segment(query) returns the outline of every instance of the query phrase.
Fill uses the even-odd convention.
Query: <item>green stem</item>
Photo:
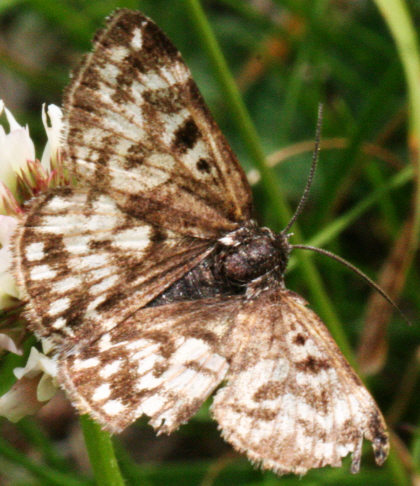
[[[101,429],[100,425],[95,422],[87,415],[81,415],[80,421],[84,436],[85,442],[89,457],[96,481],[97,486],[124,486],[124,482],[114,452],[112,441],[109,433]]]
[[[281,184],[267,165],[265,155],[262,149],[258,135],[245,106],[238,89],[200,4],[199,0],[183,0],[199,34],[205,50],[213,67],[215,75],[220,85],[226,103],[243,141],[254,161],[260,173],[263,188],[269,199],[277,220],[285,226],[291,217],[292,212],[282,195],[287,193],[281,189]],[[312,298],[316,301],[324,319],[337,343],[351,364],[355,364],[354,356],[346,335],[335,312],[318,272],[309,255],[303,253],[300,258],[306,281],[311,292]],[[302,241],[301,232],[295,222],[293,230],[297,240]]]
[[[409,10],[404,0],[374,0],[377,6],[384,18],[393,37],[404,70],[407,86],[409,102],[409,130],[408,139],[411,158],[411,161],[417,174],[416,181],[416,187],[413,199],[414,223],[414,228],[411,241],[411,249],[413,254],[417,247],[420,230],[420,177],[417,177],[420,173],[420,99],[420,52],[416,29],[410,16]]]
[[[394,40],[405,73],[409,102],[409,129],[408,140],[411,162],[417,176],[415,180],[416,185],[413,199],[414,225],[410,245],[407,251],[412,259],[417,248],[420,229],[420,148],[420,74],[420,54],[417,33],[406,4],[403,0],[375,0],[376,5],[382,14]],[[405,484],[409,481],[403,482],[404,477],[396,473],[395,466],[399,467],[399,472],[403,471],[403,467],[395,457],[395,461],[390,461],[390,469],[399,485]]]

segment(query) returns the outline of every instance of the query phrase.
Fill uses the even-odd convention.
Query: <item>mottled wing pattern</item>
[[[234,230],[237,222],[250,218],[252,203],[252,196],[242,168],[210,114],[180,54],[162,31],[149,19],[138,12],[119,10],[108,20],[107,27],[96,35],[94,50],[84,61],[74,75],[65,100],[65,150],[72,168],[79,181],[85,181],[89,186],[113,196],[124,211],[141,219],[184,234],[205,238],[217,238],[224,232]]]
[[[178,303],[143,309],[121,326],[104,335],[88,347],[59,357],[59,381],[66,390],[80,413],[88,413],[108,430],[118,433],[143,414],[151,417],[150,423],[161,432],[170,433],[190,418],[223,379],[228,369],[228,362],[221,352],[226,334],[230,331],[242,299],[237,297]]]
[[[113,199],[104,194],[67,188],[57,189],[35,199],[28,211],[26,220],[20,225],[14,241],[17,279],[28,300],[29,315],[32,328],[39,337],[49,337],[69,349],[75,346],[82,346],[122,323],[202,260],[211,249],[207,241],[184,236],[152,225],[122,212]]]
[[[256,299],[250,299],[241,310],[227,344],[227,352],[231,352],[231,366],[227,376],[228,385],[217,392],[213,406],[213,413],[221,428],[223,436],[240,451],[247,453],[250,459],[264,468],[271,469],[281,474],[292,472],[303,475],[309,469],[327,465],[340,466],[342,457],[353,452],[352,472],[357,472],[360,465],[363,436],[372,441],[376,460],[381,465],[388,453],[388,438],[383,418],[375,402],[345,359],[324,325],[316,315],[306,307],[306,303],[298,294],[279,288],[274,282],[272,288],[259,294]]]

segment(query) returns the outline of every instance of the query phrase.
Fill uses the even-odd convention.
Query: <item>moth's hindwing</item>
[[[206,299],[194,302],[184,302],[155,307],[144,308],[128,319],[124,324],[103,335],[89,346],[69,355],[62,356],[59,361],[59,380],[69,394],[73,402],[81,413],[89,413],[105,428],[113,432],[120,432],[137,418],[144,414],[151,418],[150,422],[160,433],[173,431],[197,412],[203,402],[223,380],[229,367],[226,357],[222,353],[224,339],[231,329],[241,298],[232,297],[228,299],[222,298]]]
[[[223,436],[239,450],[247,453],[252,461],[280,474],[287,473],[305,474],[309,469],[328,465],[341,466],[341,458],[352,452],[352,472],[358,472],[360,465],[363,437],[372,441],[376,460],[380,465],[387,457],[389,446],[385,422],[375,402],[344,357],[323,323],[307,306],[302,298],[290,291],[278,289],[274,284],[270,289],[245,303],[240,311],[226,345],[231,352],[229,359],[228,385],[218,391],[213,403],[213,413],[222,431]]]

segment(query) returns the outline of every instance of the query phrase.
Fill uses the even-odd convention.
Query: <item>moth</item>
[[[211,409],[224,438],[256,464],[276,472],[303,474],[312,468],[341,465],[341,459],[352,452],[352,472],[359,471],[363,437],[372,442],[376,462],[381,465],[388,455],[388,436],[383,418],[375,402],[340,351],[323,323],[307,306],[304,298],[285,288],[284,275],[291,247],[286,230],[277,234],[255,223],[251,190],[240,164],[214,121],[176,47],[152,21],[140,13],[119,9],[108,20],[105,28],[95,35],[93,51],[85,57],[74,73],[64,99],[65,115],[63,141],[65,162],[78,184],[49,191],[32,200],[13,240],[18,282],[28,301],[27,314],[36,336],[54,343],[59,382],[80,414],[88,413],[104,428],[117,434],[145,413],[158,433],[170,433],[187,421],[218,386]]]

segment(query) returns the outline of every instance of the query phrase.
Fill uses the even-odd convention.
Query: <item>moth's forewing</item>
[[[235,230],[237,222],[249,219],[252,209],[252,195],[243,170],[209,112],[189,71],[176,48],[155,24],[140,13],[120,10],[110,18],[105,29],[96,35],[93,52],[87,56],[75,74],[65,97],[65,132],[64,145],[69,164],[79,180],[101,191],[112,195],[125,212],[152,223],[185,234],[203,238],[219,238],[222,232]]]

